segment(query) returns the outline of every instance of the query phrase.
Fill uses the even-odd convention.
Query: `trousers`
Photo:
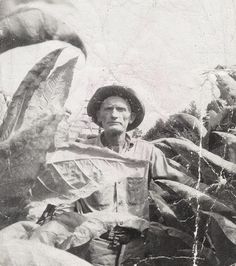
[[[131,266],[135,264],[139,260],[144,258],[144,239],[140,237],[133,240],[126,244],[122,244],[116,249],[111,249],[110,246],[111,244],[109,240],[106,240],[99,237],[94,239],[90,241],[90,243],[83,248],[79,247],[79,249],[75,249],[72,253],[84,259],[90,263],[95,266]]]

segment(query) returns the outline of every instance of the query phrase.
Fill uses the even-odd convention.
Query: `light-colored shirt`
[[[73,143],[68,146],[57,151],[48,159],[49,175],[45,175],[43,182],[51,191],[55,191],[59,194],[68,198],[67,204],[62,206],[65,211],[70,211],[74,210],[86,216],[100,220],[112,226],[118,225],[137,229],[141,231],[148,227],[149,215],[149,194],[148,189],[150,180],[165,179],[169,179],[179,181],[183,174],[169,165],[163,153],[152,144],[146,141],[138,139],[131,139],[127,134],[126,139],[126,143],[123,148],[119,153],[115,152],[104,146],[100,136],[77,143]],[[60,207],[56,210],[61,211]]]
[[[149,178],[155,179],[158,178],[166,178],[171,179],[178,175],[178,171],[169,166],[165,157],[162,151],[154,146],[154,145],[144,140],[131,138],[127,133],[126,138],[126,143],[123,148],[119,153],[119,154],[132,159],[144,160],[149,162]],[[101,134],[95,138],[85,140],[83,143],[103,148],[108,150],[108,148],[104,146],[101,140]]]
[[[163,153],[153,145],[146,141],[138,139],[131,139],[128,134],[126,137],[126,143],[119,154],[125,158],[138,160],[139,167],[135,166],[135,163],[129,170],[123,169],[123,175],[121,178],[117,177],[116,171],[111,166],[109,180],[103,182],[103,186],[88,197],[79,199],[76,203],[76,210],[81,213],[93,213],[104,212],[104,215],[110,215],[109,220],[115,219],[120,226],[134,227],[137,229],[147,226],[145,222],[149,220],[149,205],[148,186],[151,179],[155,180],[159,178],[172,179],[176,179],[176,175],[178,175],[178,171],[169,166]],[[98,137],[86,140],[84,143],[90,145],[101,148],[110,152],[109,148],[105,147],[104,146],[101,140],[101,134]],[[119,162],[115,167],[118,171],[122,172],[122,166]],[[117,219],[118,216],[121,219]]]

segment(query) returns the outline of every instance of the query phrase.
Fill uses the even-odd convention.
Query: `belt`
[[[101,235],[100,238],[109,241],[109,246],[107,246],[111,249],[116,249],[120,247],[121,245],[126,244],[127,244],[131,241],[139,237],[141,237],[141,233],[138,230],[131,228],[116,226],[114,228]]]

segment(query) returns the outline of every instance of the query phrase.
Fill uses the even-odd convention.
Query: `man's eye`
[[[111,107],[107,107],[103,109],[106,111],[109,111],[110,112],[114,110],[118,111],[119,112],[123,112],[127,109],[120,107],[115,107],[117,108]]]
[[[120,112],[124,112],[125,110],[125,108],[118,108],[116,109]]]

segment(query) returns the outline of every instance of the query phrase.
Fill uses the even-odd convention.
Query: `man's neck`
[[[102,140],[104,145],[113,150],[117,152],[120,152],[124,147],[126,143],[126,134],[125,132],[121,134],[112,133],[108,132],[104,132],[103,134],[103,138]]]

